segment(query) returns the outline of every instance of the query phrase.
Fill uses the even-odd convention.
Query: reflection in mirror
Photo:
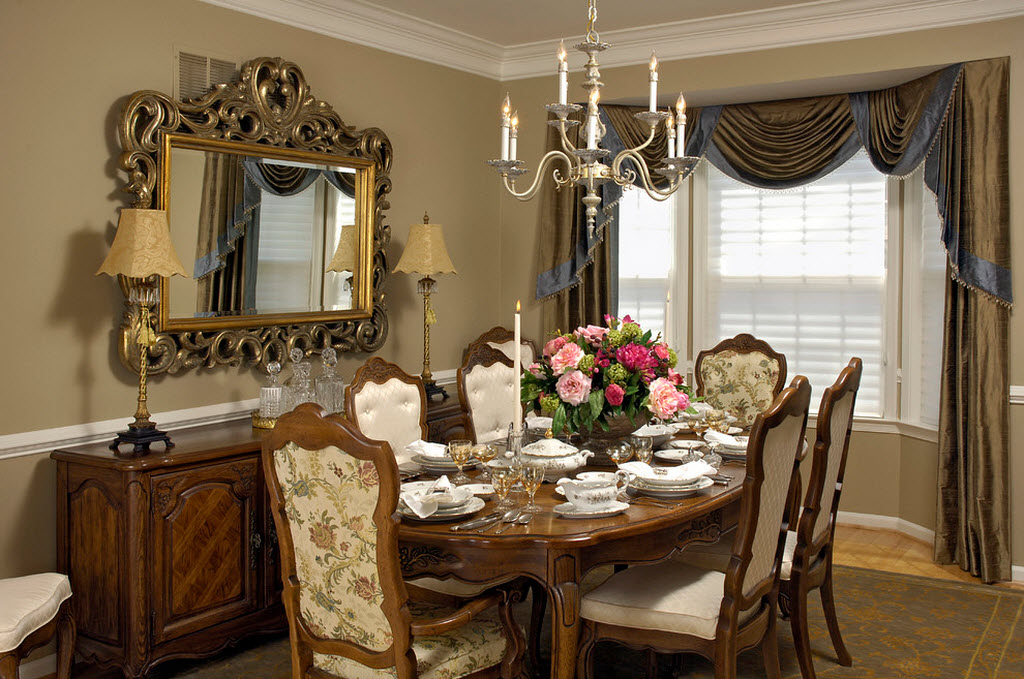
[[[210,150],[171,147],[169,208],[173,246],[187,259],[193,277],[172,281],[168,290],[168,315],[170,320],[352,310],[352,279],[357,268],[355,168]]]

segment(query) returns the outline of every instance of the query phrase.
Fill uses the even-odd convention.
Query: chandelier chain
[[[588,19],[586,38],[587,43],[596,44],[600,42],[600,37],[596,29],[597,11],[596,4],[596,0],[589,0]]]

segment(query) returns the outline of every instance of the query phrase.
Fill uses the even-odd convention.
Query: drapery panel
[[[990,581],[1009,574],[1008,445],[1008,310],[1012,302],[1008,200],[1008,58],[954,64],[911,82],[882,90],[783,101],[708,107],[688,114],[686,154],[705,158],[721,171],[742,182],[763,188],[782,189],[809,183],[838,168],[863,146],[877,169],[887,175],[906,176],[925,163],[925,181],[937,199],[951,279],[947,299],[940,434],[939,522],[936,537],[936,559],[952,561]],[[557,214],[544,205],[539,225],[541,244],[560,242],[560,248],[540,249],[537,299],[558,299],[547,306],[567,307],[559,295],[593,277],[585,271],[592,258],[578,254],[594,252],[607,229],[599,227],[592,238],[566,215],[575,213],[564,205]],[[615,129],[606,139],[627,146],[647,137],[628,107],[602,107],[602,120]],[[545,319],[557,318],[562,328],[570,327],[568,316],[545,312]]]

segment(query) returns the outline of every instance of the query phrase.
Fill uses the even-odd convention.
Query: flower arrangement
[[[527,409],[536,408],[553,415],[552,430],[556,434],[565,429],[571,432],[592,431],[595,425],[607,431],[612,418],[625,415],[638,426],[650,418],[670,419],[681,411],[695,412],[690,405],[691,392],[675,369],[677,358],[675,351],[643,329],[627,315],[621,320],[605,315],[606,326],[587,325],[567,334],[560,334],[548,341],[539,360],[528,367],[523,376],[521,398]]]

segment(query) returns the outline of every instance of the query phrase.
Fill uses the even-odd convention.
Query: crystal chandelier
[[[544,106],[556,119],[547,122],[559,130],[562,150],[552,150],[542,157],[538,173],[530,187],[520,192],[516,190],[516,178],[528,172],[524,162],[516,158],[518,130],[518,114],[513,112],[507,94],[501,109],[501,158],[488,161],[501,175],[504,186],[509,193],[520,200],[529,200],[537,193],[547,168],[553,165],[552,176],[557,188],[578,183],[587,189],[582,200],[585,206],[588,230],[592,236],[598,207],[601,201],[597,188],[608,180],[624,187],[639,185],[653,200],[664,201],[681,186],[683,175],[697,162],[698,158],[684,156],[685,103],[681,93],[676,104],[676,113],[657,111],[657,58],[651,53],[648,110],[636,113],[635,118],[651,127],[647,140],[635,147],[622,150],[606,165],[610,151],[599,146],[606,132],[598,113],[601,83],[597,54],[608,48],[609,44],[601,42],[595,27],[597,15],[596,0],[589,0],[588,22],[585,41],[573,47],[588,55],[583,86],[589,92],[584,131],[577,135],[581,144],[585,138],[586,148],[579,148],[570,139],[566,131],[580,123],[567,117],[583,109],[581,105],[567,103],[568,69],[564,45],[560,45],[558,73],[559,102]],[[658,126],[664,122],[667,128],[668,146],[666,157],[653,171],[667,179],[668,183],[664,188],[655,187],[649,167],[639,153],[653,142]]]

